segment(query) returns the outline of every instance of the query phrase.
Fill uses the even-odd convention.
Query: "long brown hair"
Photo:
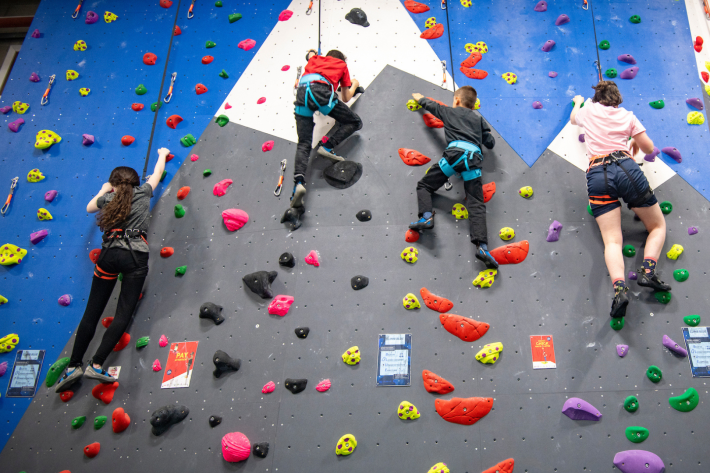
[[[138,174],[132,167],[121,166],[114,169],[109,178],[109,183],[115,188],[115,194],[114,198],[103,206],[97,216],[97,223],[102,231],[111,230],[126,220],[130,214],[132,204],[133,192],[133,187],[140,185],[140,180]]]
[[[614,81],[600,81],[596,86],[592,86],[595,92],[592,102],[597,103],[601,103],[602,105],[614,107],[620,105],[623,101],[622,95]]]

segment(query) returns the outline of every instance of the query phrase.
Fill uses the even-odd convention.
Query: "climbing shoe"
[[[434,218],[435,212],[433,212],[427,216],[422,216],[417,222],[412,222],[409,226],[410,229],[417,231],[434,228]],[[426,212],[425,215],[430,213]]]
[[[292,225],[292,230],[298,229],[301,225],[300,217],[302,216],[306,209],[302,206],[300,207],[292,207],[286,210],[281,219],[281,223],[288,223]]]
[[[490,252],[480,247],[478,247],[476,252],[475,257],[484,263],[490,269],[497,269],[499,266],[498,262],[491,256]]]
[[[83,376],[83,371],[81,367],[67,367],[64,375],[56,386],[55,388],[55,392],[58,393],[68,390],[71,386]]]
[[[365,91],[364,87],[360,86],[356,88],[354,95],[360,94],[364,94],[365,92]]]
[[[610,315],[613,318],[620,318],[625,316],[627,307],[629,302],[629,299],[627,295],[629,288],[625,286],[615,294],[612,304]]]
[[[338,162],[344,161],[343,157],[339,156],[331,149],[325,147],[325,146],[321,146],[317,148],[317,153],[318,155],[327,159],[335,163]]]
[[[642,267],[637,270],[638,275],[637,280],[638,285],[644,287],[648,287],[656,291],[671,291],[671,286],[667,284],[660,280],[655,272],[650,273],[646,273],[643,267]]]
[[[111,376],[104,370],[100,368],[98,369],[93,367],[91,364],[87,369],[84,375],[87,378],[96,380],[102,383],[112,383],[117,380]]]
[[[304,185],[300,183],[295,184],[291,199],[291,204],[290,204],[292,208],[299,207],[303,207],[304,202],[303,201],[306,194],[306,189]]]

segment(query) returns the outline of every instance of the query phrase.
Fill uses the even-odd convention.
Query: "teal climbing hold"
[[[622,250],[623,255],[627,257],[632,257],[636,255],[636,250],[633,245],[627,244],[626,246],[625,244]]]
[[[654,293],[654,296],[658,301],[659,302],[663,304],[667,304],[671,301],[672,297],[671,293],[669,292],[663,291],[659,291]]]

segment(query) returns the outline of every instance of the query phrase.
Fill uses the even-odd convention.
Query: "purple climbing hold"
[[[618,356],[623,358],[627,355],[629,350],[629,346],[627,345],[620,344],[616,346],[616,348]]]
[[[578,140],[583,143],[585,142],[585,136],[584,134],[581,134],[578,136]]]
[[[0,377],[4,375],[6,373],[8,366],[8,365],[7,361],[0,363]]]
[[[673,352],[682,357],[687,357],[688,353],[686,349],[674,342],[671,338],[664,334],[662,342],[664,346]]]
[[[51,190],[46,192],[44,197],[47,202],[51,202],[54,200],[58,193],[56,190]]]
[[[36,29],[32,32],[31,37],[34,38],[40,38],[40,33],[39,29]]]
[[[556,19],[555,24],[557,26],[559,26],[566,23],[570,22],[570,18],[566,14],[562,14]]]
[[[703,110],[704,106],[702,100],[699,98],[688,98],[690,99],[686,99],[686,103],[691,106],[699,110]]]
[[[563,405],[562,413],[564,414],[573,420],[584,420],[597,421],[601,420],[602,415],[594,406],[580,398],[570,398]]]
[[[620,452],[615,455],[613,462],[616,467],[623,473],[665,473],[665,466],[661,458],[654,453],[642,450],[629,450]]]
[[[558,73],[554,71],[550,71],[548,74],[549,77],[554,78],[558,76]]]
[[[559,240],[560,233],[563,227],[561,223],[555,220],[550,224],[548,231],[547,242],[554,242]]]
[[[547,11],[547,2],[543,0],[540,0],[536,5],[534,8],[534,11],[539,12],[543,12]]]
[[[40,80],[40,78],[36,72],[32,72],[30,76],[29,80],[33,82],[39,82]]]
[[[94,143],[95,141],[95,139],[93,135],[88,134],[84,134],[82,135],[83,141],[83,145],[88,146]]]
[[[12,131],[16,133],[18,132],[21,125],[25,123],[25,122],[22,118],[18,118],[18,119],[8,124],[8,128]]]
[[[637,273],[633,271],[629,271],[628,275],[628,279],[631,280],[637,280],[638,278],[638,277]]]
[[[539,101],[535,101],[532,103],[532,107],[535,109],[542,109],[543,107],[542,103]]]
[[[6,114],[12,111],[12,106],[6,106],[1,108],[0,107],[0,112],[4,114]]]
[[[617,57],[617,60],[623,62],[634,65],[638,63],[637,62],[633,56],[629,54],[622,54]]]
[[[88,11],[86,15],[85,23],[88,24],[93,24],[97,22],[99,18],[98,14],[92,11]]]
[[[72,300],[72,296],[69,294],[64,294],[66,295],[62,295],[58,300],[58,303],[63,306],[69,306]]]
[[[644,160],[648,162],[654,162],[657,155],[660,154],[660,150],[656,147],[654,146],[653,152],[644,156]]]
[[[556,44],[554,40],[547,40],[543,46],[542,46],[541,50],[545,52],[549,52],[555,45]]]
[[[639,68],[635,66],[631,67],[622,71],[619,77],[622,79],[630,80],[635,78],[639,70]]]
[[[690,235],[694,235],[698,233],[698,231],[697,227],[692,226],[688,228],[688,234]]]
[[[30,238],[32,244],[36,244],[43,240],[48,234],[48,231],[45,229],[35,232],[31,233]]]
[[[681,163],[682,161],[682,157],[680,152],[674,147],[666,147],[662,149],[662,152],[670,157],[676,161],[676,162]]]

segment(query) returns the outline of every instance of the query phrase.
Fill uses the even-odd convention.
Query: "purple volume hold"
[[[534,8],[534,11],[539,12],[543,12],[547,11],[547,2],[543,0],[542,0],[538,2]]]
[[[617,57],[617,60],[623,62],[634,65],[638,63],[637,62],[633,56],[629,54],[622,54]]]
[[[662,460],[654,453],[642,450],[628,450],[626,451],[618,452],[615,456],[613,460],[614,465],[623,473],[665,473],[665,466]]]
[[[690,235],[694,235],[698,233],[698,231],[697,227],[692,226],[688,228],[688,234]]]
[[[549,52],[555,45],[556,44],[554,40],[547,40],[542,47],[541,50],[545,52]]]
[[[555,24],[557,26],[559,26],[566,23],[570,22],[570,18],[566,14],[562,14],[556,19]]]
[[[630,80],[635,78],[639,70],[638,66],[633,66],[633,67],[626,69],[622,71],[619,77],[622,79]]]
[[[546,240],[549,242],[554,242],[559,240],[561,230],[563,227],[561,223],[556,220],[554,220],[550,225],[548,230],[548,234]]]
[[[704,105],[701,99],[699,98],[688,98],[690,99],[686,99],[686,103],[691,106],[699,110],[703,110],[704,109]]]
[[[654,162],[657,155],[661,152],[658,148],[654,146],[653,152],[644,156],[644,160],[648,162]]]
[[[48,230],[44,229],[36,232],[31,233],[30,238],[32,244],[36,244],[43,240],[48,234]]]
[[[676,161],[676,162],[681,163],[682,161],[682,157],[680,151],[676,149],[678,148],[672,147],[664,147],[663,149],[662,147],[662,152],[670,157]]]
[[[682,357],[688,357],[688,351],[673,341],[671,338],[664,334],[662,342],[664,346],[673,352]]]
[[[570,398],[563,405],[562,413],[573,420],[584,420],[597,421],[601,420],[602,415],[594,406],[580,398]]]
[[[623,358],[624,357],[628,354],[629,350],[629,345],[620,344],[616,346],[616,348],[618,356]]]

